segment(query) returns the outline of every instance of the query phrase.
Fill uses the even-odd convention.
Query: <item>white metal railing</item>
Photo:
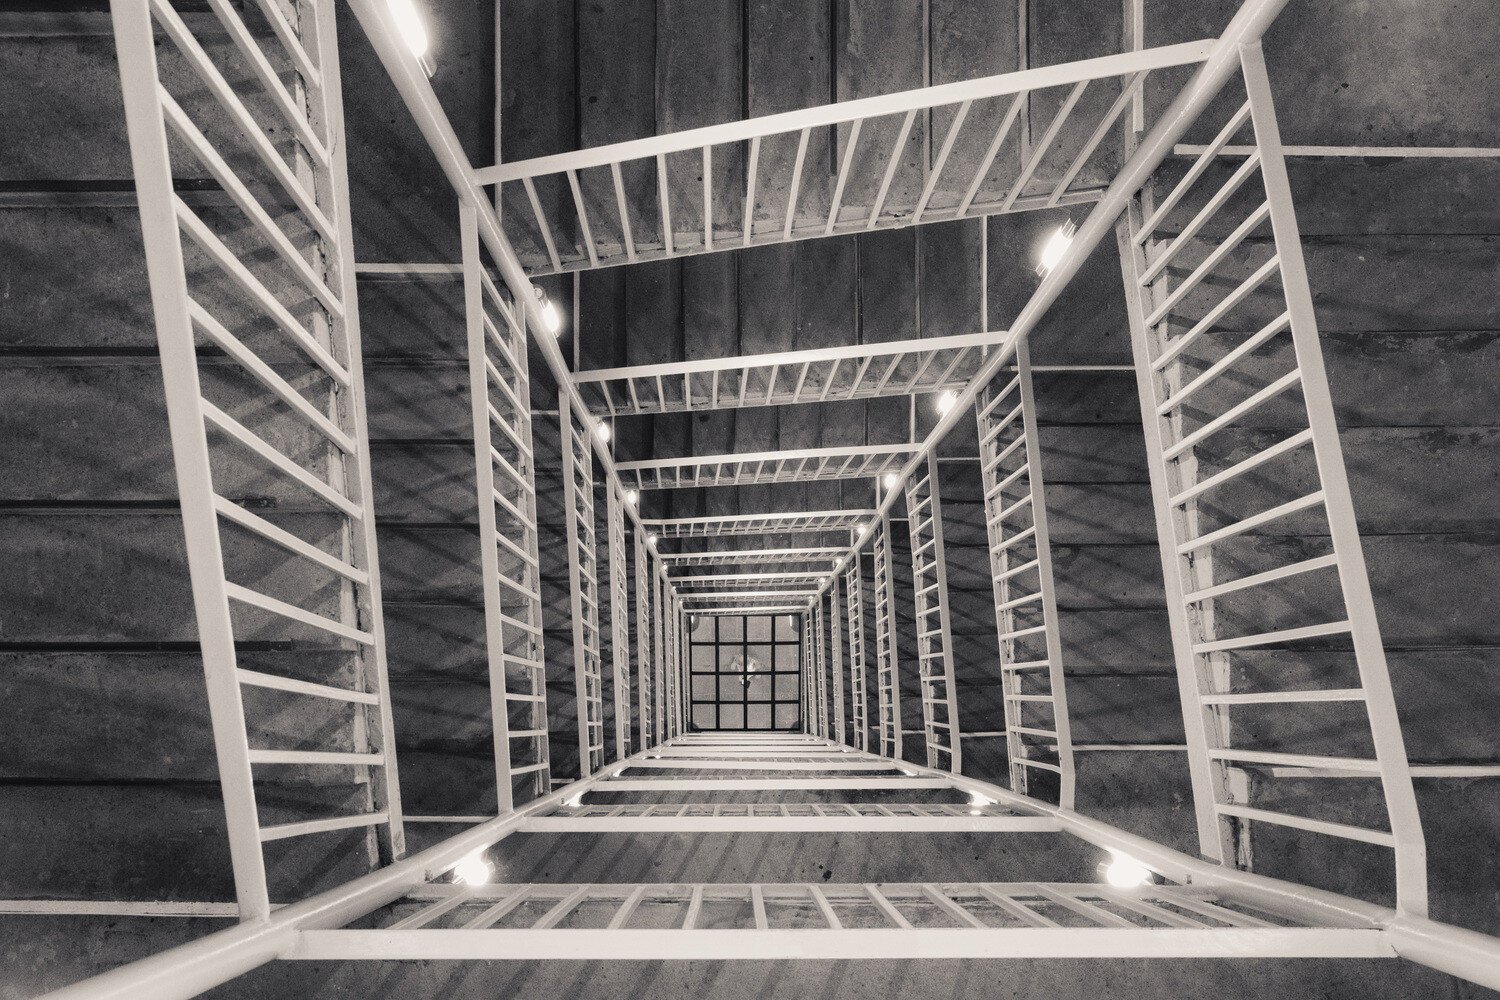
[[[1338,895],[1225,868],[978,780],[859,752],[809,736],[775,733],[723,734],[679,737],[449,839],[418,855],[305,903],[280,909],[253,931],[222,932],[61,992],[58,1000],[118,996],[189,997],[277,955],[296,960],[350,960],[663,959],[923,958],[1194,957],[1388,957],[1397,953],[1491,986],[1500,984],[1500,943],[1493,938]],[[462,885],[453,874],[457,864],[515,833],[841,831],[929,833],[971,831],[1050,833],[1137,859],[1155,874],[1155,882],[1128,890],[1086,882],[762,883],[728,885],[607,883]],[[738,777],[750,747],[782,766],[794,761],[811,766],[796,777]],[[889,804],[890,792],[945,791],[967,797],[963,806]],[[712,777],[633,777],[620,772],[673,759]],[[751,799],[785,793],[837,792],[852,802],[795,804]],[[694,795],[689,801],[618,804],[622,795]],[[697,793],[732,793],[740,802],[697,801]],[[855,763],[879,764],[882,770],[839,771]]]
[[[1055,942],[1058,955],[1106,957],[1134,953],[1160,957],[1211,954],[1240,941],[1249,956],[1296,955],[1320,941],[1318,952],[1367,958],[1379,953],[1379,930],[1363,920],[1333,926],[1273,923],[1263,911],[1230,901],[1214,891],[1190,886],[1163,885],[1125,890],[1088,883],[936,883],[836,884],[598,884],[492,885],[477,892],[438,883],[417,890],[395,907],[387,924],[372,930],[306,932],[301,958],[426,958],[422,943],[441,949],[440,958],[495,959],[522,949],[532,958],[570,958],[583,935],[593,935],[592,947],[601,957],[705,960],[783,957],[787,950],[776,937],[792,930],[827,937],[822,953],[828,957],[947,958],[1031,955],[1043,935]],[[604,930],[571,929],[582,918]],[[729,915],[709,922],[705,909]],[[1206,938],[1197,947],[1186,930]],[[639,940],[644,929],[652,929],[649,941]],[[439,936],[421,930],[448,930]]]
[[[1392,849],[1399,910],[1424,915],[1428,904],[1422,828],[1353,510],[1270,88],[1260,47],[1254,42],[1237,50],[1244,93],[1203,153],[1179,177],[1157,172],[1121,224],[1123,266],[1202,851],[1211,858],[1234,859],[1231,824],[1266,823]],[[1287,805],[1274,791],[1286,784],[1264,769],[1339,768],[1379,776],[1385,815],[1370,821],[1331,787],[1300,809]],[[1290,525],[1298,535],[1327,538],[1289,563],[1262,535]],[[1220,180],[1215,151],[1246,131],[1255,151]],[[1278,718],[1301,734],[1315,718],[1317,739],[1266,743]],[[1237,789],[1228,772],[1256,768],[1261,776]],[[1235,725],[1254,711],[1258,725]]]
[[[834,727],[831,736],[839,744],[847,744],[847,733],[845,703],[845,689],[843,665],[843,645],[841,638],[843,623],[840,608],[838,578],[836,574],[829,590],[829,614],[827,625],[831,648],[828,674],[829,682],[832,688],[832,715]]]
[[[900,466],[916,449],[916,445],[871,445],[852,447],[836,447],[649,460],[617,463],[619,474],[625,482],[641,490],[794,483],[877,477]]]
[[[485,620],[485,636],[496,764],[498,809],[503,813],[514,807],[515,778],[530,773],[535,796],[547,793],[551,784],[535,469],[526,330],[507,297],[491,279],[484,264],[475,214],[470,206],[460,207],[469,382]],[[524,721],[517,729],[511,729],[512,708]]]
[[[981,391],[975,407],[988,546],[999,649],[999,667],[1011,788],[1029,795],[1031,772],[1038,769],[1058,774],[1060,804],[1070,809],[1074,800],[1075,772],[1054,580],[1029,349],[1024,342],[1016,346],[1016,373],[1003,372]]]
[[[588,429],[573,412],[566,397],[559,397],[559,419],[569,575],[569,589],[581,776],[586,777],[605,763],[605,738],[603,676],[600,624],[600,569],[597,555],[593,463]]]
[[[668,597],[669,585],[658,560],[652,553],[653,571],[650,576],[652,583],[652,601],[653,656],[651,667],[653,674],[653,717],[655,732],[655,742],[659,744],[667,739],[668,729],[667,709],[668,703],[667,670],[670,654],[667,644]]]
[[[497,186],[509,233],[532,273],[553,273],[1092,201],[1099,196],[1089,167],[1152,72],[1205,61],[1214,42],[1203,40],[862,99],[489,167],[475,172],[480,183]],[[919,113],[952,108],[952,119],[919,178],[920,194],[910,203],[891,203],[892,192],[906,189],[908,147],[922,142],[912,131]],[[1055,115],[1026,150],[1016,126],[1023,108],[1049,104],[1051,92],[1061,96]],[[1075,111],[1095,125],[1081,145],[1059,139]],[[835,175],[808,167],[826,157],[823,146],[843,147]]]
[[[876,646],[877,716],[876,724],[880,755],[900,759],[902,755],[902,730],[898,656],[895,621],[896,611],[889,514],[882,514],[874,531],[874,635]]]
[[[821,511],[734,515],[671,519],[646,519],[641,524],[665,538],[685,538],[775,534],[815,533],[856,530],[862,523],[867,523],[875,512],[869,509],[850,509]]]
[[[855,735],[853,746],[860,751],[868,751],[869,733],[865,647],[863,587],[859,559],[848,560],[845,575],[848,647],[850,652],[850,676],[851,720]]]
[[[813,606],[809,615],[813,622],[814,659],[812,666],[814,677],[813,693],[816,699],[817,734],[825,738],[830,735],[830,701],[829,683],[831,675],[826,625],[823,602],[820,600]]]
[[[956,773],[962,772],[962,746],[954,671],[938,461],[930,454],[926,473],[904,484],[912,564],[915,637],[927,761],[929,767],[943,766]]]
[[[690,614],[723,617],[728,616],[798,614],[806,612],[809,606],[805,603],[788,603],[766,602],[738,604],[731,606],[715,606],[691,607],[687,609]]]
[[[1002,342],[1008,334],[1001,331],[971,334],[618,368],[581,371],[573,376],[575,385],[594,413],[611,417],[631,414],[685,412],[840,401],[937,392],[964,386],[977,370],[984,350]]]
[[[634,599],[635,617],[635,634],[634,657],[638,691],[637,723],[641,748],[648,748],[656,744],[654,707],[656,686],[652,665],[654,661],[653,597],[655,590],[644,532],[637,530],[633,538],[635,577]]]
[[[814,633],[814,619],[812,613],[806,613],[801,616],[801,641],[800,699],[803,730],[818,735],[818,708],[816,639]]]
[[[749,550],[722,550],[702,552],[663,553],[661,559],[670,566],[775,565],[811,563],[826,563],[831,566],[845,549],[841,547],[804,547],[800,548]]]
[[[274,47],[264,48],[237,8],[222,0],[208,4],[226,41],[210,51],[167,0],[118,0],[111,8],[193,594],[240,918],[259,922],[270,914],[263,843],[339,830],[367,829],[373,861],[400,857],[405,849],[387,677],[349,211],[333,0],[309,2],[295,27],[270,3],[257,4],[276,34]],[[254,748],[257,712],[243,698],[246,686],[348,707],[331,749]],[[309,766],[336,768],[356,791],[354,812],[265,825],[258,811],[255,784]],[[348,653],[353,681],[309,676],[300,664],[277,661],[242,667],[238,644],[249,634]],[[173,177],[194,162],[218,183],[234,207],[223,218],[201,215],[174,192]],[[287,510],[259,514],[226,494],[228,482],[259,481]],[[270,550],[292,557],[303,577],[272,573],[258,581],[247,553]],[[199,340],[228,356],[233,373],[201,378]],[[154,39],[159,34],[174,73],[161,73]],[[225,547],[224,531],[251,544]],[[229,77],[256,96],[243,99]]]
[[[687,594],[689,588],[696,588],[706,584],[714,584],[713,589],[731,589],[786,585],[804,586],[825,579],[829,574],[829,569],[814,571],[800,571],[792,572],[782,571],[752,572],[729,574],[708,574],[672,576],[670,580]]]
[[[692,602],[736,601],[741,602],[753,599],[770,599],[783,601],[799,598],[809,601],[818,594],[813,588],[805,590],[781,590],[759,591],[733,590],[722,592],[706,592],[702,593],[686,592],[682,594],[684,601]]]
[[[630,698],[629,591],[630,581],[627,553],[624,510],[628,503],[615,482],[607,480],[604,485],[606,493],[609,577],[612,666],[612,691],[614,707],[615,759],[623,759],[630,755]]]

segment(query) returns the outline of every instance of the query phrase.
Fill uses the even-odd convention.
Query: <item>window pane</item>
[[[737,616],[727,616],[719,618],[719,642],[737,642],[741,640],[744,630],[744,620]]]
[[[800,648],[796,646],[777,645],[775,649],[775,669],[779,672],[797,672],[800,668]]]
[[[747,648],[748,654],[746,658],[746,671],[751,674],[769,672],[772,668],[772,647],[765,645],[752,645]]]
[[[718,697],[720,701],[737,702],[742,701],[744,688],[742,675],[731,675],[725,674],[718,677]]]
[[[769,640],[771,637],[772,619],[766,616],[754,616],[749,618],[746,623],[747,628],[745,638],[752,642]]]
[[[693,725],[700,729],[714,729],[717,725],[716,720],[715,705],[695,705],[693,709]]]
[[[747,719],[747,727],[753,729],[771,729],[772,715],[771,707],[767,705],[759,706],[751,705],[748,710]]]
[[[695,675],[692,679],[691,697],[696,701],[713,701],[716,697],[716,688],[714,676],[709,675]]]
[[[752,674],[749,679],[748,691],[750,701],[758,700],[769,701],[772,696],[772,686],[770,673]],[[789,688],[783,683],[781,692],[783,697]]]
[[[790,703],[778,704],[775,710],[775,727],[779,729],[795,728],[799,720],[799,705],[794,701]]]
[[[692,650],[692,668],[694,672],[713,672],[716,668],[715,647],[711,645],[693,645]]]
[[[742,705],[722,704],[720,708],[720,723],[722,729],[742,729],[744,725],[744,713]]]
[[[695,619],[691,629],[691,639],[695,642],[712,642],[714,638],[714,616],[705,615],[691,616]]]

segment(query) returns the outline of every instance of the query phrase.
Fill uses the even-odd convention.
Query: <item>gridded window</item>
[[[800,726],[801,634],[799,622],[793,616],[699,616],[693,625],[690,646],[691,725],[694,730],[793,730]]]

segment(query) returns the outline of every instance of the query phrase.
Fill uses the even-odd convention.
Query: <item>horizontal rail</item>
[[[1214,47],[1213,38],[1052,66],[1019,71],[949,84],[922,88],[695,129],[477,169],[473,174],[478,184],[487,185],[699,149],[709,146],[845,123],[860,119],[896,114],[1092,80],[1115,77],[1144,70],[1162,69],[1205,61]]]

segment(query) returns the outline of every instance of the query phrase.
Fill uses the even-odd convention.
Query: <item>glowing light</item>
[[[609,425],[601,422],[595,425],[594,432],[597,438],[603,443],[607,443],[611,440],[612,432]]]
[[[657,535],[653,533],[652,534],[648,534],[646,540],[648,544],[654,545],[657,540]]]
[[[494,865],[485,859],[482,849],[465,857],[453,869],[454,881],[473,886],[483,885],[490,882],[494,869]]]
[[[1041,251],[1038,273],[1044,275],[1052,271],[1062,259],[1072,243],[1076,228],[1070,220],[1061,226],[1048,238]]]
[[[1105,866],[1104,875],[1107,884],[1117,888],[1131,888],[1150,884],[1153,878],[1151,870],[1138,860],[1122,852],[1109,848],[1112,860]]]
[[[882,483],[887,490],[894,490],[900,482],[898,475],[893,472],[887,472],[882,479]]]
[[[560,332],[562,327],[562,320],[561,315],[556,306],[550,299],[542,287],[534,285],[533,287],[538,301],[543,322],[549,332],[556,334]]]
[[[388,9],[398,31],[412,55],[420,61],[427,53],[429,46],[429,38],[421,16],[412,0],[387,0]]]
[[[870,530],[870,525],[866,524],[862,524],[859,528],[858,537],[861,540],[866,537]]]
[[[956,392],[952,390],[945,390],[938,398],[936,405],[937,412],[941,415],[945,415],[956,405],[958,397]]]
[[[626,491],[625,496],[626,503],[633,506],[638,500],[639,494],[637,490],[631,489]]]
[[[973,806],[986,806],[995,804],[995,800],[980,793],[971,791],[970,793],[970,801]]]

